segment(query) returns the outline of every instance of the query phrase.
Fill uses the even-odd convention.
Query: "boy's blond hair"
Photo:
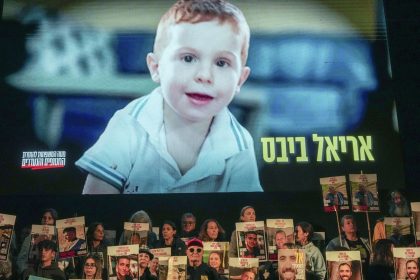
[[[243,33],[243,44],[241,50],[241,57],[242,65],[245,65],[247,59],[249,43],[250,33],[249,27],[243,14],[236,6],[223,0],[178,0],[162,17],[158,25],[154,46],[154,53],[159,56],[168,43],[169,39],[168,29],[170,25],[182,23],[199,23],[218,19],[220,23],[228,22],[232,26],[234,33]]]

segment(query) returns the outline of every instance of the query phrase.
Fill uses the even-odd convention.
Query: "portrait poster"
[[[415,235],[416,241],[416,245],[419,246],[420,246],[420,202],[411,202],[411,208],[414,226]]]
[[[168,269],[168,264],[169,258],[171,255],[171,249],[170,247],[166,247],[164,248],[158,248],[150,249],[150,252],[155,256],[153,257],[158,259],[158,279],[161,280],[165,280],[167,279]]]
[[[6,261],[8,258],[11,243],[16,217],[15,215],[1,214],[0,212],[0,261]]]
[[[278,267],[279,279],[286,279],[305,280],[305,268],[306,264],[305,251],[304,249],[278,249]]]
[[[363,278],[362,269],[361,256],[359,251],[326,251],[327,270],[328,280],[362,280]]]
[[[268,259],[273,261],[277,261],[277,249],[284,248],[284,244],[289,243],[295,243],[294,238],[294,226],[293,219],[267,219],[266,222],[267,239],[268,255]]]
[[[323,200],[323,206],[325,212],[333,212],[337,210],[349,210],[349,197],[346,186],[346,176],[336,176],[330,177],[320,178],[320,182]]]
[[[419,268],[420,248],[416,247],[411,248],[394,248],[393,251],[394,258],[395,274],[395,280],[404,280],[408,279],[411,280],[415,280],[419,279]]]
[[[139,244],[140,248],[142,246],[147,246],[147,238],[149,230],[149,224],[147,223],[135,223],[125,222],[124,225],[124,232],[125,240],[127,240],[127,244],[131,245],[132,244]]]
[[[203,242],[203,247],[204,251],[203,258],[203,262],[207,263],[211,267],[212,267],[220,274],[228,274],[229,260],[228,254],[229,246],[229,242]]]
[[[241,279],[243,275],[249,274],[253,274],[255,280],[256,279],[257,279],[259,264],[259,259],[255,258],[229,258],[229,279],[235,280],[239,280]]]
[[[39,252],[37,246],[39,242],[47,239],[56,242],[56,237],[55,226],[47,225],[32,225],[31,230],[31,239],[28,257],[28,264],[32,264],[36,263],[39,259]]]
[[[379,212],[379,204],[377,182],[377,174],[350,174],[349,176],[351,193],[352,195],[352,204],[354,212]]]
[[[236,223],[237,240],[238,248],[238,256],[242,258],[257,258],[261,261],[265,261],[267,258],[267,253],[265,237],[265,230],[264,221],[256,221],[254,222],[244,222]]]
[[[58,237],[59,251],[59,258],[62,259],[85,255],[87,254],[87,248],[85,232],[85,220],[84,216],[80,216],[82,217],[77,217],[65,219],[57,220],[56,223]]]
[[[121,278],[126,277],[127,279],[135,277],[136,274],[138,278],[138,260],[139,244],[131,245],[109,246],[107,247],[108,263],[108,272],[109,280],[117,280],[119,276]]]
[[[187,257],[185,256],[173,256],[169,258],[168,263],[168,269],[167,280],[186,280],[187,278]]]
[[[385,217],[384,222],[386,238],[392,240],[396,246],[410,246],[407,244],[414,244],[415,238],[412,232],[411,217]]]

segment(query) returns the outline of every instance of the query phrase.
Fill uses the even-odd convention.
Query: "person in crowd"
[[[326,247],[326,251],[336,251],[338,247],[344,247],[350,250],[355,250],[360,251],[362,263],[362,269],[363,273],[367,273],[369,261],[370,260],[371,248],[367,239],[358,236],[356,220],[355,222],[353,215],[344,215],[341,219],[340,223],[343,234],[342,232],[341,242],[339,237],[334,238],[328,243]]]
[[[205,242],[212,241],[221,242],[219,241],[224,241],[226,240],[225,236],[225,232],[224,230],[216,219],[208,219],[203,222],[203,223],[200,229],[200,231],[198,237],[201,240]]]
[[[409,280],[418,280],[419,267],[417,259],[409,259],[411,260],[407,260],[405,265],[406,271],[406,279]]]
[[[282,280],[294,280],[296,279],[297,271],[296,265],[295,265],[297,260],[296,253],[292,251],[286,250],[279,250],[278,253],[278,269],[279,279]]]
[[[373,250],[370,264],[368,270],[367,279],[376,280],[394,280],[394,264],[393,251],[394,245],[392,241],[387,239],[380,239],[375,242],[373,246]]]
[[[157,280],[157,277],[150,272],[149,265],[152,259],[153,261],[154,256],[147,247],[141,247],[139,251],[138,259],[139,267],[139,272],[140,280]]]
[[[351,262],[345,262],[339,264],[338,269],[339,280],[350,280],[352,276],[352,266]]]
[[[223,260],[223,256],[222,252],[218,251],[211,251],[208,258],[208,265],[213,268],[217,271],[219,275],[224,273]]]
[[[255,258],[259,256],[260,255],[260,251],[258,241],[258,237],[257,232],[253,231],[248,231],[244,233],[244,235],[246,250],[241,253],[241,257],[248,258]]]
[[[254,280],[256,278],[256,274],[254,270],[250,268],[251,269],[244,269],[241,274],[241,280]]]
[[[110,244],[106,241],[104,233],[104,227],[102,223],[100,222],[92,222],[88,227],[86,234],[86,236],[88,252],[93,254],[100,255],[102,260],[106,260],[107,258],[106,256],[107,248]]]
[[[214,280],[218,280],[219,278],[217,271],[213,268],[203,262],[203,253],[204,253],[202,241],[196,238],[192,238],[187,243],[187,247],[186,254],[188,259],[187,272],[187,278],[190,280],[199,280],[203,279]]]
[[[57,280],[65,280],[66,277],[63,271],[59,269],[55,261],[56,249],[56,243],[50,240],[46,239],[38,243],[38,247],[40,259],[38,265],[37,263],[34,267],[30,267],[24,270],[22,274],[22,279],[27,280],[30,275],[46,278]]]
[[[27,268],[33,265],[33,263],[28,263],[28,258],[31,245],[31,236],[29,235],[25,237],[18,255],[16,261],[17,271],[19,275]],[[52,208],[48,208],[43,210],[40,222],[41,222],[41,225],[49,225],[53,226],[58,218],[58,214],[56,210]],[[45,239],[46,239],[46,235],[40,235],[37,240],[34,240],[35,245],[36,244]]]
[[[295,228],[295,236],[296,242],[298,242],[305,251],[306,261],[306,279],[314,279],[321,280],[325,279],[326,273],[326,268],[325,261],[319,249],[311,242],[314,231],[312,225],[307,222],[298,222]]]
[[[181,218],[181,229],[180,238],[183,239],[188,239],[196,237],[198,237],[198,231],[196,228],[196,217],[191,213],[184,213]]]
[[[149,270],[152,276],[153,276],[157,278],[158,278],[159,274],[159,269],[158,271],[159,265],[159,259],[156,257],[154,257],[150,262],[149,266]]]
[[[115,269],[117,280],[133,280],[132,275],[131,277],[130,262],[130,258],[127,256],[121,256],[117,257]]]
[[[240,214],[239,221],[242,222],[255,222],[256,220],[256,213],[254,208],[255,207],[247,205],[249,206],[245,206],[241,209]],[[238,257],[238,247],[237,234],[236,230],[234,230],[231,235],[231,239],[229,245],[229,257]]]
[[[181,256],[185,255],[186,250],[186,246],[184,242],[179,238],[178,238],[176,234],[177,232],[175,223],[171,221],[167,220],[163,222],[161,229],[161,238],[155,242],[155,248],[171,247],[171,255],[174,256]]]
[[[150,248],[154,248],[154,244],[156,243],[157,238],[156,234],[152,231],[152,221],[149,216],[147,212],[143,210],[141,210],[132,214],[132,216],[130,217],[128,222],[135,223],[145,223],[149,224],[149,231],[147,235],[147,247]],[[127,245],[130,241],[131,236],[132,235],[125,231],[124,232],[121,236],[119,242],[120,245]]]
[[[83,268],[82,279],[101,279],[105,278],[103,274],[103,271],[101,259],[97,255],[93,254],[89,254],[85,259],[84,263],[83,264]]]
[[[388,212],[389,217],[410,217],[411,214],[408,200],[405,197],[400,191],[396,190],[390,192],[389,196],[390,198],[388,202],[389,207]],[[380,239],[386,239],[385,227],[383,218],[377,220],[374,228],[373,239],[373,243]]]

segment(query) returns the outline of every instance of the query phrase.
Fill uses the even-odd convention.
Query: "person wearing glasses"
[[[201,240],[196,238],[192,238],[187,243],[187,248],[186,252],[188,260],[187,273],[187,279],[192,280],[199,280],[203,279],[214,280],[218,280],[219,278],[217,271],[213,268],[203,262],[203,255],[204,251],[203,248],[203,244]]]
[[[180,238],[183,239],[187,239],[194,238],[198,237],[198,231],[196,228],[196,217],[191,213],[184,213],[181,218],[181,229]]]
[[[92,254],[87,256],[84,262],[82,279],[103,279],[102,274],[102,264],[98,256]]]
[[[178,238],[176,234],[177,232],[175,223],[173,221],[165,220],[161,228],[161,237],[160,239],[156,241],[154,247],[157,248],[161,248],[170,247],[171,249],[171,256],[185,256],[186,248],[186,246],[184,242],[179,238]]]

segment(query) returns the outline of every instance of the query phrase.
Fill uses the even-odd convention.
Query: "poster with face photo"
[[[327,270],[328,280],[361,280],[363,279],[360,251],[326,251]]]
[[[305,270],[306,262],[305,253],[305,249],[278,249],[278,269],[279,279],[281,280],[285,279],[304,280],[306,279]]]
[[[134,277],[138,277],[138,259],[139,245],[138,244],[134,245],[109,246],[107,246],[108,264],[108,275],[110,280],[125,279],[133,279]]]
[[[259,260],[256,258],[229,258],[229,279],[234,280],[253,280],[258,279],[258,274]]]
[[[125,239],[129,245],[139,244],[140,248],[142,246],[147,246],[147,240],[149,229],[149,224],[147,223],[138,223],[124,222],[124,235]]]
[[[415,242],[415,237],[412,231],[412,225],[410,217],[385,217],[384,222],[386,238],[392,240],[395,246],[399,247],[402,246],[404,247],[409,246],[414,246]]]
[[[8,260],[9,251],[13,233],[16,216],[13,215],[3,214],[0,213],[0,261],[4,261]]]
[[[236,228],[238,247],[238,256],[242,258],[256,258],[264,262],[267,258],[267,253],[265,236],[265,228],[264,221],[256,221],[254,222],[244,222],[236,223]]]
[[[277,261],[277,249],[287,248],[285,246],[286,243],[294,243],[294,226],[293,219],[267,219],[266,222],[267,241],[268,253],[268,259],[273,261]]]
[[[170,246],[165,248],[158,248],[150,249],[150,252],[154,255],[154,259],[157,259],[158,265],[158,276],[159,280],[166,280],[167,278],[168,270],[169,258],[171,255],[171,250]]]
[[[332,212],[338,210],[349,210],[349,197],[346,186],[346,176],[335,176],[333,177],[320,178],[320,182],[323,200],[324,212]]]
[[[62,259],[85,255],[87,254],[87,247],[85,233],[85,220],[84,215],[80,217],[71,218],[58,220],[57,219],[56,224],[58,237],[59,251],[59,258]]]
[[[186,280],[187,278],[187,261],[188,261],[186,256],[173,256],[169,258],[168,265],[168,270],[167,279],[165,280]]]
[[[420,275],[419,272],[420,248],[415,247],[411,248],[393,248],[394,263],[395,273],[395,280],[418,280]]]
[[[353,211],[358,212],[379,212],[379,204],[377,182],[377,174],[350,174],[349,176],[351,193],[352,195],[352,203]]]
[[[203,242],[203,247],[204,251],[203,258],[203,262],[207,263],[211,267],[215,269],[219,274],[227,274],[229,265],[228,260],[229,260],[228,255],[229,246],[229,242]]]
[[[55,226],[45,225],[32,225],[31,232],[31,239],[29,252],[28,257],[28,263],[32,264],[39,260],[39,252],[37,246],[40,241],[48,239],[53,241],[56,242],[56,238],[57,238],[55,230]]]

